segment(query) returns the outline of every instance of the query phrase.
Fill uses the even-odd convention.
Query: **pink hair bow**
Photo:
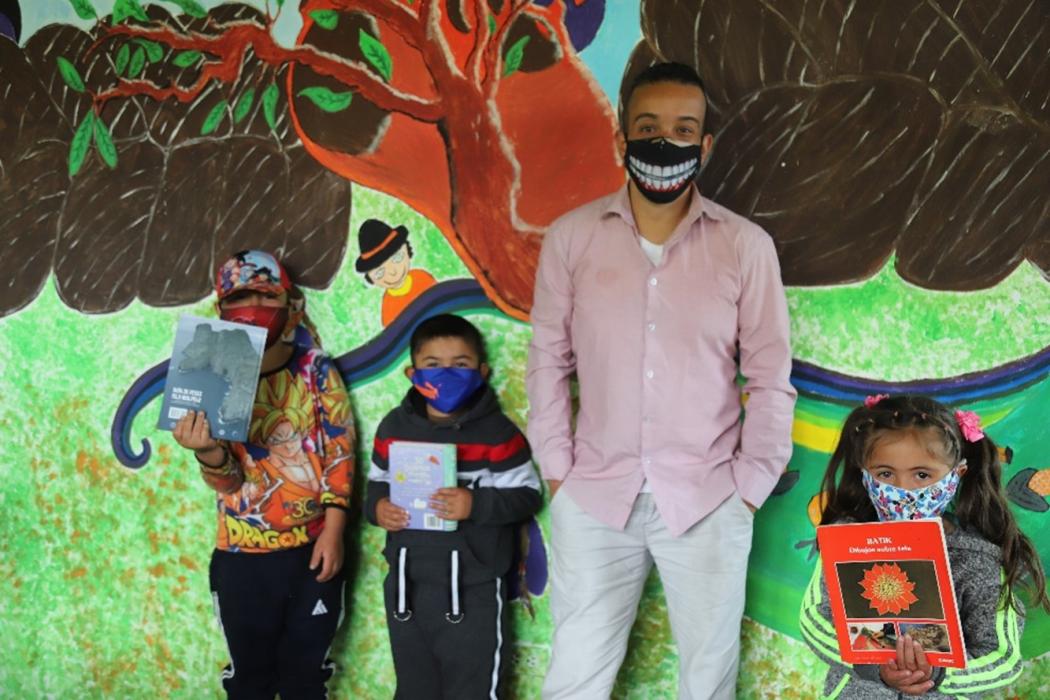
[[[976,442],[984,438],[985,434],[981,428],[979,415],[972,411],[968,411],[956,410],[954,415],[964,438],[969,442]]]
[[[870,409],[874,408],[880,401],[884,399],[889,398],[889,394],[878,394],[867,396],[864,400],[864,404],[865,408]]]

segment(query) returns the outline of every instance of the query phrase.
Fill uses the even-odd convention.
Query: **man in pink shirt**
[[[741,618],[754,512],[771,493],[790,457],[792,415],[796,393],[789,382],[791,362],[787,309],[774,242],[760,227],[701,196],[693,182],[714,141],[703,129],[706,102],[701,79],[686,65],[661,63],[642,72],[625,95],[618,146],[631,180],[622,190],[563,215],[548,231],[540,257],[531,319],[533,331],[526,382],[530,404],[528,435],[551,491],[552,607],[555,625],[551,662],[543,689],[544,698],[608,698],[623,657],[645,579],[654,562],[661,577],[680,662],[679,698],[732,698],[735,694]],[[579,386],[579,413],[573,430],[569,379],[575,372]],[[746,395],[746,417],[741,417],[742,393]],[[737,383],[738,371],[746,380],[742,390]]]

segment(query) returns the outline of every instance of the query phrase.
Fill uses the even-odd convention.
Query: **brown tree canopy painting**
[[[636,47],[628,72],[629,76],[655,60],[679,60],[696,66],[707,84],[717,138],[714,156],[701,178],[703,192],[763,225],[776,239],[787,285],[835,284],[869,277],[896,251],[896,271],[911,283],[933,289],[970,290],[995,286],[1025,259],[1050,272],[1050,3],[1040,1],[889,0],[641,0],[644,40]]]
[[[541,233],[557,215],[619,186],[624,180],[614,151],[614,113],[574,51],[564,20],[571,0],[272,0],[268,13],[234,3],[207,12],[194,0],[171,0],[184,14],[134,0],[121,0],[88,31],[54,24],[35,33],[22,48],[0,36],[0,125],[0,266],[9,273],[0,290],[0,316],[35,299],[51,271],[64,302],[88,314],[116,310],[138,298],[150,305],[180,305],[206,296],[214,259],[248,243],[279,251],[305,286],[326,286],[338,270],[347,246],[351,182],[392,194],[433,220],[499,308],[526,319]],[[1025,0],[979,3],[950,0],[642,0],[642,34],[627,71],[628,77],[659,58],[695,65],[707,81],[716,149],[700,180],[705,193],[764,225],[775,237],[788,285],[836,284],[867,278],[895,252],[898,274],[924,288],[968,290],[994,286],[1025,259],[1050,271],[1050,4]],[[278,12],[299,12],[305,23],[294,47],[280,46],[271,31]],[[69,0],[82,18],[96,19],[91,0]]]
[[[70,26],[52,25],[33,35],[22,49],[0,37],[0,119],[5,125],[0,151],[0,265],[7,273],[0,289],[0,313],[9,314],[33,300],[53,269],[60,297],[73,308],[88,313],[115,311],[137,298],[151,305],[174,305],[199,300],[210,291],[214,259],[247,244],[282,249],[306,285],[324,285],[335,275],[345,249],[351,184],[323,168],[304,150],[285,113],[279,110],[271,129],[258,102],[239,120],[203,134],[202,127],[214,105],[228,95],[242,95],[259,82],[279,80],[288,72],[248,59],[239,80],[231,86],[212,83],[187,105],[145,97],[95,100],[132,73],[139,82],[191,84],[198,71],[192,66],[181,66],[174,51],[155,44],[116,45],[107,22],[86,33]],[[115,145],[115,167],[109,168],[94,145],[80,153],[80,165],[73,176],[74,139],[86,122],[90,130],[108,130]],[[217,9],[210,20],[184,18],[187,27],[218,29],[222,22],[243,21],[256,12],[242,6]],[[70,62],[74,69],[84,88],[79,91],[65,82],[59,57]],[[149,13],[156,23],[172,21],[164,10],[151,6]],[[309,199],[311,207],[295,208],[287,203]],[[106,140],[86,131],[98,145]]]

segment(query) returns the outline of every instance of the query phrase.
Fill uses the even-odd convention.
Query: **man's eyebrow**
[[[681,115],[676,117],[676,121],[689,121],[698,125],[702,122],[700,119],[690,115]],[[636,124],[639,120],[647,118],[656,119],[659,117],[654,113],[642,113],[638,115],[633,120]]]

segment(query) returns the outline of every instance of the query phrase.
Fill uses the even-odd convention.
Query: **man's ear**
[[[404,370],[405,375],[411,382],[415,371],[412,366],[407,366]]]
[[[487,381],[490,373],[490,368],[488,363],[482,362],[479,367],[479,371],[483,379]]]
[[[616,135],[616,146],[621,162],[626,162],[626,156],[627,140],[622,128],[617,130]]]
[[[707,161],[713,146],[713,135],[709,133],[703,136],[701,142],[701,164],[705,164]]]

